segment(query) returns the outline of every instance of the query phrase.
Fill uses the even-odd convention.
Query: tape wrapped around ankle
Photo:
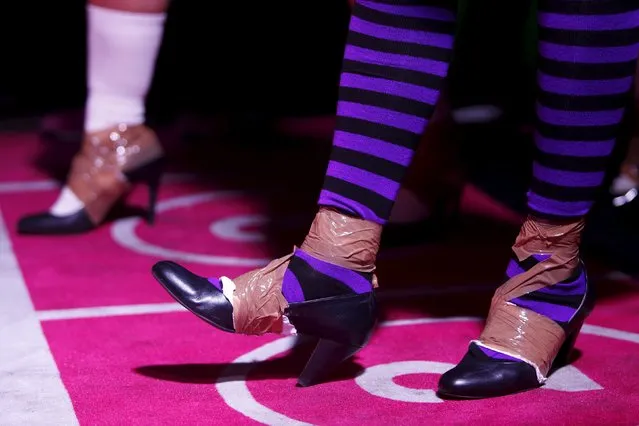
[[[85,210],[92,222],[96,224],[102,221],[115,201],[127,191],[128,185],[124,172],[133,170],[161,157],[164,152],[154,132],[144,125],[130,126],[120,124],[114,128],[86,135],[80,151],[73,159],[71,171],[67,179],[67,183],[72,192],[83,202]]]
[[[234,328],[236,332],[242,334],[259,335],[267,333],[281,333],[283,329],[283,314],[288,304],[282,293],[282,286],[283,278],[292,254],[272,261],[266,266],[260,269],[248,272],[232,280],[235,286],[232,299]]]
[[[379,247],[382,229],[381,225],[360,218],[349,216],[329,208],[321,208],[316,215],[310,230],[302,245],[301,249],[318,259],[356,271],[370,273],[375,271],[375,265],[376,257]],[[373,274],[373,286],[378,287],[377,277]]]
[[[579,265],[579,243],[584,224],[583,220],[562,224],[551,224],[529,217],[524,223],[512,249],[516,256],[521,261],[535,254],[551,254],[548,259],[540,262],[527,271],[514,276],[498,288],[492,300],[490,310],[484,330],[478,341],[480,345],[508,354],[524,361],[535,367],[539,381],[543,382],[565,338],[564,330],[554,321],[529,309],[519,307],[509,301],[525,294],[547,287],[568,279]]]

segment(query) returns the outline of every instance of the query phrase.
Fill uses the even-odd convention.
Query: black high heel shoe
[[[368,343],[377,321],[377,306],[373,292],[359,294],[352,294],[322,298],[288,305],[282,313],[296,330],[297,334],[318,339],[317,345],[298,379],[298,386],[304,387],[319,383],[338,365],[355,354]],[[152,266],[152,274],[173,298],[201,319],[223,331],[235,333],[233,314],[233,306],[220,289],[207,279],[194,274],[177,264],[169,261],[162,261]],[[283,258],[273,262],[262,270],[287,268],[289,258]]]
[[[87,232],[99,226],[117,203],[122,200],[134,184],[144,184],[148,187],[149,195],[146,219],[149,224],[154,223],[158,191],[165,161],[162,148],[154,132],[144,125],[131,127],[120,125],[116,128],[86,136],[81,150],[74,159],[72,169],[68,179],[68,186],[78,198],[83,201],[84,207],[76,213],[64,216],[58,216],[47,212],[26,216],[20,219],[17,228],[19,234],[44,235],[63,235]]]
[[[539,380],[537,370],[531,365],[522,361],[495,359],[486,354],[474,341],[463,358],[456,367],[443,374],[439,382],[438,393],[442,398],[461,399],[478,399],[503,396],[517,393],[537,388],[544,384]],[[595,302],[595,294],[593,286],[588,282],[585,269],[582,263],[579,273],[583,274],[586,284],[586,290],[580,305],[572,319],[562,327],[565,334],[565,339],[553,360],[550,368],[551,372],[569,363],[578,336],[584,322],[594,308]]]

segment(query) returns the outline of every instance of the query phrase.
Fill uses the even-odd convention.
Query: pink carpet
[[[62,238],[17,236],[13,228],[20,215],[50,206],[57,190],[45,187],[28,191],[4,183],[33,183],[48,178],[32,164],[39,147],[36,135],[19,133],[0,136],[0,209],[11,238],[12,246],[56,364],[81,425],[335,424],[550,425],[564,424],[637,426],[639,417],[639,283],[608,275],[606,269],[590,263],[601,298],[577,343],[578,353],[573,364],[553,375],[543,389],[503,398],[477,401],[441,401],[434,395],[438,376],[461,358],[469,340],[478,336],[482,323],[476,318],[486,313],[493,285],[500,279],[514,232],[511,213],[470,186],[464,197],[464,210],[475,214],[465,227],[442,243],[382,251],[379,267],[385,321],[369,346],[359,356],[336,372],[329,383],[310,388],[296,388],[294,384],[308,350],[303,344],[291,352],[292,337],[247,337],[224,334],[176,307],[148,272],[153,262],[165,257],[175,258],[201,274],[233,276],[291,247],[304,232],[309,212],[291,202],[277,209],[265,201],[271,194],[247,178],[247,188],[260,191],[228,193],[229,185],[170,181],[161,188],[162,210],[153,228],[135,219],[119,219],[89,234]],[[274,197],[294,199],[300,194],[282,189],[277,179],[302,166],[284,163],[267,179]],[[137,189],[130,201],[141,206],[147,194]],[[459,258],[472,259],[464,269],[455,262]]]

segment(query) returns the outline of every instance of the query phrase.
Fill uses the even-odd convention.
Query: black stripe
[[[630,61],[615,63],[598,64],[565,62],[552,60],[539,56],[537,61],[539,71],[552,76],[569,79],[580,80],[603,80],[624,78],[633,76],[636,68],[636,61]]]
[[[418,17],[411,17],[396,15],[390,13],[378,11],[367,7],[357,2],[352,15],[368,22],[396,28],[453,35],[456,28],[455,22],[450,22]]]
[[[579,187],[561,186],[552,184],[533,178],[530,184],[530,190],[534,193],[546,198],[556,200],[568,202],[587,201],[592,201],[598,196],[601,189],[599,185],[594,187]]]
[[[381,124],[355,118],[341,116],[337,116],[335,129],[364,136],[381,140],[393,144],[414,150],[421,138],[421,134],[417,134],[393,127]]]
[[[610,162],[609,156],[584,157],[580,156],[568,156],[549,153],[539,151],[536,153],[535,160],[544,167],[565,171],[580,172],[602,172],[606,170]],[[573,142],[561,142],[564,144],[569,144]]]
[[[311,300],[354,293],[348,285],[336,279],[321,273],[315,269],[303,259],[297,256],[293,256],[289,262],[288,269],[297,279],[304,295],[305,300]]]
[[[629,0],[541,0],[538,7],[540,12],[545,12],[572,15],[596,15],[619,14],[636,10],[638,7],[635,1]]]
[[[537,98],[538,102],[545,107],[569,111],[577,111],[588,112],[621,109],[627,107],[632,98],[630,92],[621,94],[609,95],[581,96],[569,95],[552,93],[542,90],[537,90]]]
[[[389,179],[399,183],[403,180],[407,168],[404,166],[379,157],[345,148],[339,147],[333,147],[330,159],[334,161],[361,169]]]
[[[372,283],[373,278],[374,274],[373,272],[366,272],[356,271],[352,271],[363,277],[363,278]]]
[[[379,217],[386,220],[389,216],[395,200],[390,200],[368,189],[340,179],[330,176],[326,176],[325,179],[323,189],[336,193],[361,204],[367,207],[375,213]]]
[[[515,254],[513,252],[513,260],[518,263],[518,265],[526,271],[530,270],[531,269],[540,262],[532,256],[531,256],[527,258],[522,261],[519,261]]]
[[[372,64],[345,59],[343,62],[343,72],[356,74],[373,77],[382,78],[389,80],[416,85],[436,90],[439,90],[444,78],[439,76],[422,72],[381,65]]]
[[[534,291],[523,295],[516,298],[533,302],[541,302],[550,303],[556,305],[578,309],[582,303],[584,296],[582,295],[569,295],[563,296],[544,293],[536,291]]]
[[[596,31],[589,30],[587,31],[554,29],[543,27],[538,28],[539,40],[569,46],[596,47],[620,47],[632,45],[639,41],[639,26],[635,28],[620,30]]]
[[[444,62],[450,62],[452,54],[452,49],[407,42],[401,42],[384,39],[370,36],[353,31],[350,31],[348,37],[347,44],[376,51],[394,54],[403,55],[434,60]]]
[[[537,119],[537,131],[544,137],[565,141],[580,141],[584,142],[593,141],[599,141],[616,139],[620,130],[618,125],[600,126],[565,126],[549,124]]]
[[[379,92],[375,92],[363,89],[346,87],[342,86],[339,90],[339,100],[366,105],[379,107],[393,111],[408,114],[426,120],[427,117],[431,117],[436,106],[424,103],[418,101],[394,95]]]

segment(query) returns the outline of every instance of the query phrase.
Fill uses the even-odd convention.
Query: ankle
[[[321,206],[300,249],[322,261],[360,272],[369,273],[375,271],[375,263],[381,237],[382,225],[359,218],[347,215],[329,208]]]
[[[583,218],[565,219],[550,219],[537,217],[530,214],[521,227],[520,231],[512,248],[515,253],[520,260],[532,256],[549,255],[562,258],[578,260],[581,237],[585,222]]]

